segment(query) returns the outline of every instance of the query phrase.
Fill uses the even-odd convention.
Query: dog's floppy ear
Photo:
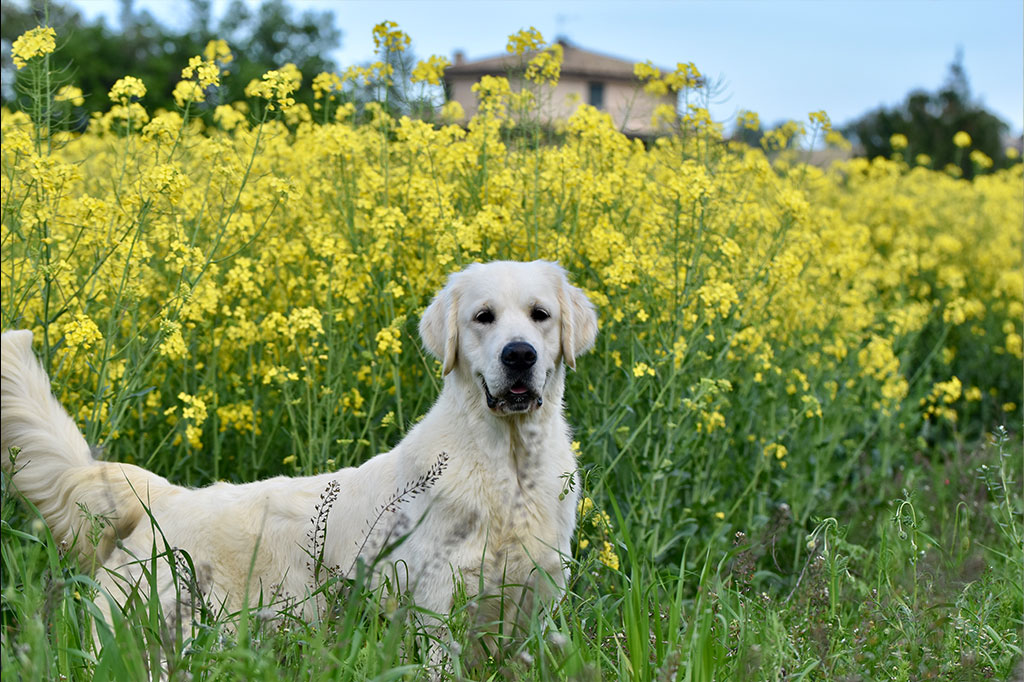
[[[425,310],[420,320],[419,329],[425,349],[432,355],[443,362],[443,376],[449,374],[454,367],[457,359],[458,337],[458,313],[459,291],[456,286],[458,272],[450,276],[447,284],[434,298]]]
[[[594,346],[598,329],[598,322],[595,307],[582,290],[570,284],[564,271],[559,266],[561,283],[558,297],[561,317],[561,341],[563,360],[569,368],[575,369],[575,358]]]

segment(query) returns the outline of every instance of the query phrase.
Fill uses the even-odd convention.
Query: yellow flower
[[[246,122],[246,114],[235,107],[230,105],[218,105],[214,111],[213,120],[226,131],[232,130],[242,123]]]
[[[634,64],[634,74],[640,81],[649,80],[647,81],[659,79],[661,74],[660,69],[652,64],[650,60],[646,61],[646,62]]]
[[[966,131],[958,131],[953,138],[954,145],[960,148],[965,148],[970,146],[972,142],[971,136]]]
[[[507,108],[509,98],[511,94],[511,89],[508,78],[485,75],[471,87],[471,91],[477,94],[481,113],[487,113],[501,116]]]
[[[444,121],[451,122],[457,122],[465,119],[465,111],[461,104],[455,100],[451,100],[442,105],[441,117]]]
[[[449,60],[444,57],[433,55],[426,61],[420,61],[412,71],[411,78],[412,82],[425,82],[432,85],[439,85],[444,74],[444,71],[450,64]]]
[[[294,64],[288,63],[280,69],[265,72],[260,80],[253,79],[245,88],[245,96],[250,97],[259,97],[268,101],[268,110],[286,109],[294,105],[295,101],[292,95],[300,86],[302,77],[300,72]]]
[[[172,93],[173,98],[178,106],[182,107],[191,102],[201,102],[206,101],[202,87],[198,83],[188,80],[182,80],[177,83]]]
[[[685,337],[681,336],[674,342],[672,351],[673,365],[676,370],[680,369],[688,349],[688,344]]]
[[[527,80],[540,84],[555,84],[559,79],[561,66],[563,59],[563,49],[561,45],[556,43],[539,52],[529,61],[524,76]]]
[[[313,78],[312,87],[315,101],[323,99],[332,100],[336,98],[343,90],[343,83],[341,78],[338,74],[329,72],[322,72]]]
[[[545,43],[543,36],[537,29],[531,26],[527,29],[523,29],[509,36],[508,42],[506,48],[509,53],[520,55],[542,49]]]
[[[256,422],[254,411],[250,403],[233,403],[217,407],[216,413],[219,424],[219,430],[223,432],[230,428],[241,433],[251,432],[258,435],[261,431]]]
[[[609,541],[605,540],[603,543],[603,547],[598,557],[602,563],[613,570],[618,570],[620,566],[619,558],[615,552],[613,546]]]
[[[77,87],[68,85],[60,88],[54,96],[54,101],[66,101],[75,106],[82,106],[85,102],[82,90]]]
[[[199,397],[180,392],[177,398],[187,406],[182,411],[181,418],[189,421],[185,428],[185,437],[191,448],[201,449],[202,425],[207,417],[207,406],[205,400]]]
[[[181,78],[187,80],[194,79],[200,88],[204,89],[210,87],[219,85],[220,71],[218,66],[212,61],[205,61],[201,56],[193,56],[189,61],[188,66],[183,69],[181,73]]]
[[[111,101],[125,105],[134,99],[139,99],[145,96],[146,92],[146,88],[143,82],[138,78],[131,76],[126,76],[117,80],[109,92],[109,97]]]
[[[725,518],[725,513],[720,511],[714,514],[715,518],[719,520],[724,520]]]
[[[384,328],[377,332],[375,339],[377,344],[377,354],[381,356],[386,356],[393,353],[398,354],[402,353],[401,331],[395,326],[390,326]]]
[[[635,364],[632,371],[634,377],[639,378],[646,375],[651,376],[655,376],[655,370],[647,364],[643,362],[640,362]]]
[[[13,41],[11,49],[12,58],[15,65],[18,70],[27,65],[27,61],[36,57],[52,53],[56,48],[54,28],[48,27],[36,27],[24,33]]]
[[[904,135],[900,133],[896,133],[891,136],[889,140],[891,147],[895,150],[901,150],[907,147],[909,143],[908,138]]]
[[[941,398],[943,402],[948,404],[953,402],[960,398],[962,390],[962,382],[954,375],[949,381],[936,383],[934,387],[934,392],[936,396]]]
[[[756,130],[760,128],[760,123],[759,116],[756,112],[750,111],[744,111],[737,117],[737,126],[740,127],[751,130]]]
[[[852,150],[852,143],[843,136],[840,132],[833,129],[828,131],[825,136],[825,141],[827,145],[841,150],[848,151]]]
[[[191,447],[198,449],[202,448],[201,436],[202,434],[202,429],[194,424],[187,424],[185,429],[186,435],[186,439]]]
[[[589,497],[583,497],[578,503],[578,514],[582,517],[587,517],[594,508],[594,501]]]
[[[691,62],[685,63],[679,62],[676,66],[676,70],[665,75],[664,80],[670,91],[677,92],[687,88],[692,88],[702,84],[702,76],[698,68]]]
[[[973,164],[983,169],[990,169],[993,165],[993,160],[980,150],[971,150],[969,157]]]
[[[819,111],[811,112],[808,116],[809,120],[814,126],[826,131],[831,130],[832,125],[829,117],[823,109]]]
[[[207,417],[207,409],[206,402],[200,397],[182,392],[178,394],[178,399],[182,401],[187,407],[183,408],[182,413],[182,418],[191,420],[197,425],[204,423]]]
[[[64,326],[65,342],[69,350],[77,348],[89,349],[104,338],[93,320],[84,313],[78,313],[72,320]]]
[[[378,52],[382,49],[400,52],[410,45],[411,41],[410,36],[397,28],[398,24],[392,21],[385,21],[374,26],[373,31],[373,39]]]
[[[233,61],[233,55],[226,41],[221,39],[213,39],[208,42],[203,53],[206,61],[226,64]]]
[[[1014,332],[1011,332],[1006,335],[1005,346],[1008,353],[1019,359],[1024,358],[1024,339],[1021,335]]]
[[[160,354],[173,360],[179,359],[185,356],[187,352],[187,348],[181,333],[181,325],[177,321],[166,320],[161,320],[160,327],[160,331],[163,338],[158,350]]]

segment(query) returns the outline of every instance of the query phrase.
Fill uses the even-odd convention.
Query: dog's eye
[[[485,309],[478,312],[474,317],[475,321],[481,324],[492,324],[495,320],[494,314],[489,310]]]
[[[537,307],[533,309],[531,313],[531,317],[534,321],[539,322],[549,319],[550,315],[545,309]]]

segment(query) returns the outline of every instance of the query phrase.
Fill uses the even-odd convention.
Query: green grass
[[[1021,661],[1022,544],[1019,442],[1005,435],[970,449],[951,441],[938,458],[903,467],[890,479],[853,480],[832,505],[836,516],[800,523],[790,505],[780,504],[744,518],[717,520],[709,527],[686,526],[669,561],[664,550],[666,529],[651,528],[660,512],[646,476],[635,475],[631,483],[640,497],[612,501],[612,537],[622,561],[614,571],[589,555],[574,566],[570,592],[554,613],[539,617],[497,657],[483,662],[454,653],[446,677],[480,679],[550,679],[711,680],[734,679],[958,680],[1009,679]],[[257,605],[234,615],[203,610],[196,620],[170,628],[156,601],[133,601],[107,625],[98,615],[104,594],[64,556],[30,508],[15,502],[16,476],[3,478],[2,562],[3,670],[24,679],[127,680],[157,678],[150,661],[163,659],[172,679],[325,680],[414,678],[423,674],[426,634],[417,625],[416,609],[400,595],[372,594],[356,580],[328,582],[322,622],[313,623]],[[462,598],[449,619],[452,633],[466,633],[473,600]],[[594,528],[585,517],[582,536]],[[601,481],[597,467],[587,480]]]

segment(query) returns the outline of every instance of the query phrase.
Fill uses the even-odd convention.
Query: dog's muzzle
[[[532,387],[533,368],[537,359],[536,349],[530,344],[525,342],[511,342],[503,348],[500,357],[506,376],[505,388],[496,395],[492,394],[486,380],[481,379],[488,407],[493,411],[504,414],[526,412],[539,407],[543,404],[543,398]]]

